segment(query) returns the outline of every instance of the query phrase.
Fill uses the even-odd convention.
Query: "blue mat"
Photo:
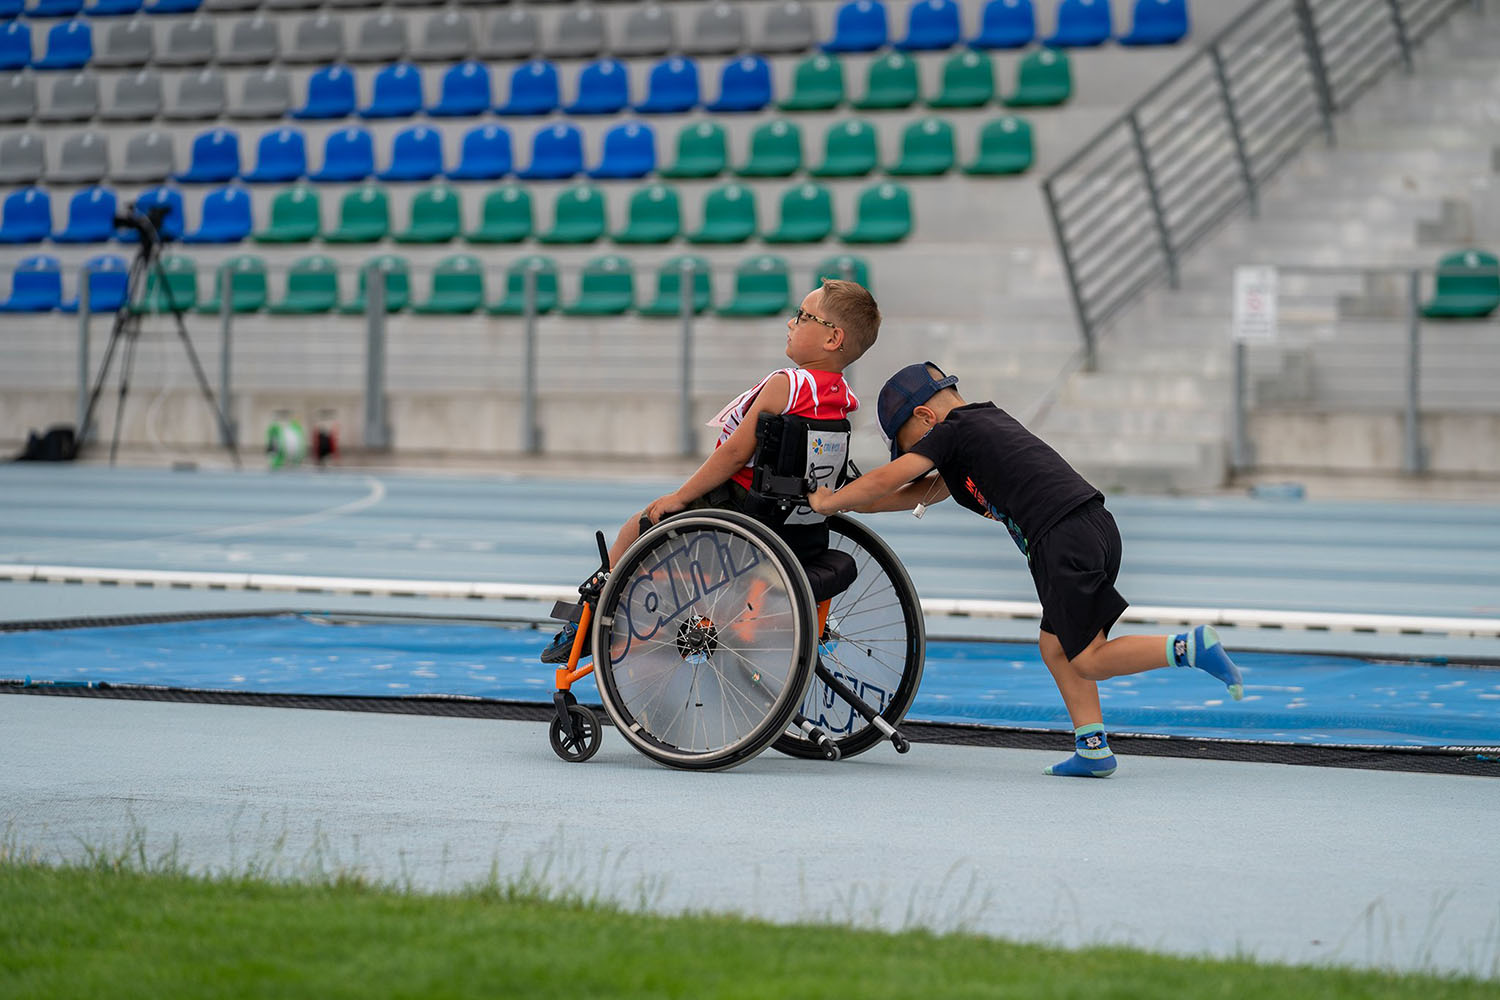
[[[285,694],[383,696],[450,695],[547,702],[554,687],[553,669],[535,658],[551,632],[510,624],[347,622],[298,615],[200,620],[176,623],[0,633],[0,678],[55,682],[113,682],[215,690]],[[1237,653],[1246,681],[1245,701],[1234,703],[1214,680],[1195,670],[1157,670],[1100,684],[1106,723],[1111,731],[1304,743],[1386,746],[1494,745],[1500,735],[1500,670],[1436,664],[1374,662],[1360,658],[1278,653]],[[1070,728],[1058,694],[1034,644],[932,641],[923,682],[910,719],[1064,730]],[[578,694],[591,701],[595,694],[586,680]]]

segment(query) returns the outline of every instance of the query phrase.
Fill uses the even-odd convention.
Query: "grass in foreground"
[[[963,935],[889,934],[824,926],[779,926],[722,916],[656,917],[578,902],[548,900],[533,892],[493,885],[455,894],[431,895],[375,886],[337,876],[305,883],[272,882],[249,877],[196,877],[177,870],[146,870],[105,860],[60,867],[0,857],[0,998],[267,997],[286,998],[459,997],[798,998],[1117,998],[1455,998],[1500,997],[1500,984],[1467,980],[1173,958],[1123,949],[1060,950]]]

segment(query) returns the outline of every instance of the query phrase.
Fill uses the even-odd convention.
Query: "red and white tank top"
[[[724,444],[744,420],[759,394],[769,381],[779,375],[786,375],[790,381],[788,404],[780,413],[812,419],[843,419],[859,408],[859,402],[841,373],[799,368],[785,368],[771,373],[755,385],[729,402],[707,425],[720,428],[715,449]],[[753,464],[748,463],[731,478],[748,489],[751,485]]]

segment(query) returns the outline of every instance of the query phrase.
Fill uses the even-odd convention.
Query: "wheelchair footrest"
[[[557,601],[548,617],[560,621],[577,623],[581,618],[583,606],[580,602]]]

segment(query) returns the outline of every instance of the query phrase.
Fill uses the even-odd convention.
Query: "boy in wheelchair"
[[[875,343],[882,317],[869,291],[851,281],[829,280],[806,296],[787,323],[786,356],[797,366],[773,372],[729,402],[709,424],[720,428],[713,453],[678,489],[657,499],[623,524],[607,556],[612,567],[639,536],[642,525],[681,511],[711,508],[734,510],[770,523],[800,557],[807,559],[827,547],[827,531],[815,517],[808,524],[786,517],[776,502],[752,493],[758,424],[762,415],[780,415],[816,421],[844,421],[860,405],[841,373]],[[577,630],[576,622],[567,622],[540,656],[543,663],[567,662]],[[842,470],[842,460],[823,477],[830,478]]]

